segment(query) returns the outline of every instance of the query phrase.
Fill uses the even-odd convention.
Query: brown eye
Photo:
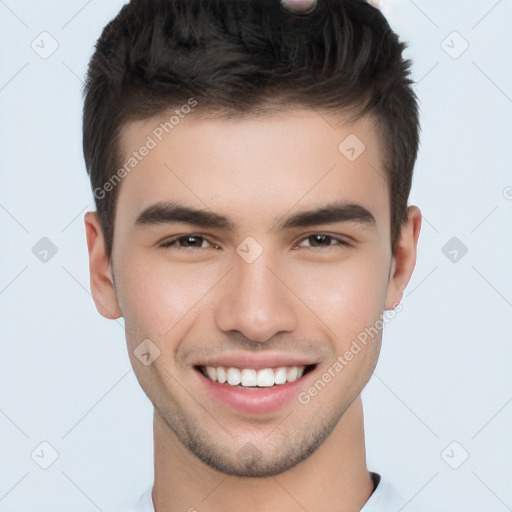
[[[314,234],[316,235],[311,235],[308,239],[311,245],[316,247],[321,246],[319,247],[326,246],[330,246],[333,239],[328,235],[318,234]]]
[[[309,245],[309,248],[317,249],[321,249],[323,248],[330,249],[337,245],[346,246],[350,246],[350,244],[342,239],[333,236],[328,234],[316,233],[303,239],[299,245],[299,247],[304,247],[308,248],[308,246],[301,245],[305,241],[307,241]]]
[[[196,235],[184,235],[164,242],[159,246],[163,248],[167,248],[174,247],[178,249],[198,249],[203,248],[203,242],[209,243],[204,237]]]

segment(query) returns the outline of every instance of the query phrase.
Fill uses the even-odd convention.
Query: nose
[[[215,319],[218,328],[224,332],[237,331],[248,339],[257,342],[265,342],[277,334],[295,330],[298,324],[299,314],[297,301],[292,292],[287,286],[285,276],[281,276],[275,262],[271,263],[267,258],[265,250],[254,262],[248,263],[241,258],[236,258],[233,269],[228,274],[216,302]]]

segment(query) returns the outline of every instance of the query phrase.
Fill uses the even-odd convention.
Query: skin
[[[304,355],[318,363],[315,373],[319,378],[367,327],[374,325],[383,311],[396,308],[414,269],[422,214],[416,206],[410,206],[395,253],[391,254],[389,189],[384,178],[379,141],[369,119],[344,127],[314,111],[303,110],[233,121],[188,115],[121,181],[116,214],[112,262],[106,257],[102,232],[95,212],[85,214],[92,294],[99,313],[109,319],[124,317],[128,350],[137,380],[154,405],[155,482],[152,494],[156,512],[192,510],[216,512],[236,511],[359,511],[374,490],[367,466],[361,393],[374,370],[381,347],[381,331],[306,405],[294,400],[273,414],[247,415],[208,400],[192,366],[199,359],[224,351],[235,353],[291,353]],[[138,212],[160,200],[172,200],[227,216],[238,226],[235,232],[177,223],[134,227]],[[347,222],[274,230],[275,220],[341,199],[361,204],[375,215],[376,226]],[[127,156],[141,146],[164,117],[126,124],[121,140]],[[367,149],[352,163],[337,148],[349,134],[356,134]],[[147,367],[134,356],[135,348],[148,337],[160,348],[160,355]],[[256,260],[248,264],[235,250],[248,235],[254,238],[264,250]],[[176,235],[201,234],[203,239],[167,248],[158,246]],[[314,234],[329,234],[351,243],[345,247],[332,239],[317,244]],[[240,451],[248,442],[253,448],[249,453]]]

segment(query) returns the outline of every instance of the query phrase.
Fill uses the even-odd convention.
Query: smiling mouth
[[[266,368],[257,370],[248,368],[243,369],[232,367],[217,367],[198,365],[193,368],[198,371],[205,377],[211,380],[230,387],[253,389],[261,389],[278,387],[298,380],[316,368],[317,364],[312,364],[303,366],[285,366],[273,368]]]

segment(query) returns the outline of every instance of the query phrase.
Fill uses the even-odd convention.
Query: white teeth
[[[216,370],[216,379],[217,381],[221,383],[225,383],[227,380],[226,372],[224,368],[222,367],[217,367],[219,368],[214,368],[212,369]],[[213,380],[215,380],[214,378],[210,377]],[[206,367],[206,368],[208,372],[208,367]]]
[[[287,368],[281,367],[275,372],[274,377],[275,384],[283,384],[287,382]]]
[[[263,369],[257,372],[257,383],[258,387],[270,387],[274,386],[274,373],[272,369]]]
[[[257,374],[255,370],[253,369],[243,369],[241,373],[241,382],[242,386],[248,386],[253,387],[257,385]]]
[[[258,370],[252,369],[240,369],[233,367],[228,368],[207,366],[205,368],[206,374],[210,379],[222,383],[227,383],[232,386],[255,387],[272,387],[275,385],[281,385],[287,382],[293,382],[302,376],[305,370],[305,366],[280,367],[275,369],[267,368]]]
[[[209,378],[213,380],[217,380],[217,372],[216,368],[209,366],[206,367],[207,374],[209,377]]]
[[[227,374],[227,382],[231,385],[235,386],[241,383],[241,374],[239,370],[235,368],[229,368]]]
[[[297,379],[297,368],[295,367],[291,367],[293,368],[288,369],[287,374],[287,380],[288,382],[292,382]]]

